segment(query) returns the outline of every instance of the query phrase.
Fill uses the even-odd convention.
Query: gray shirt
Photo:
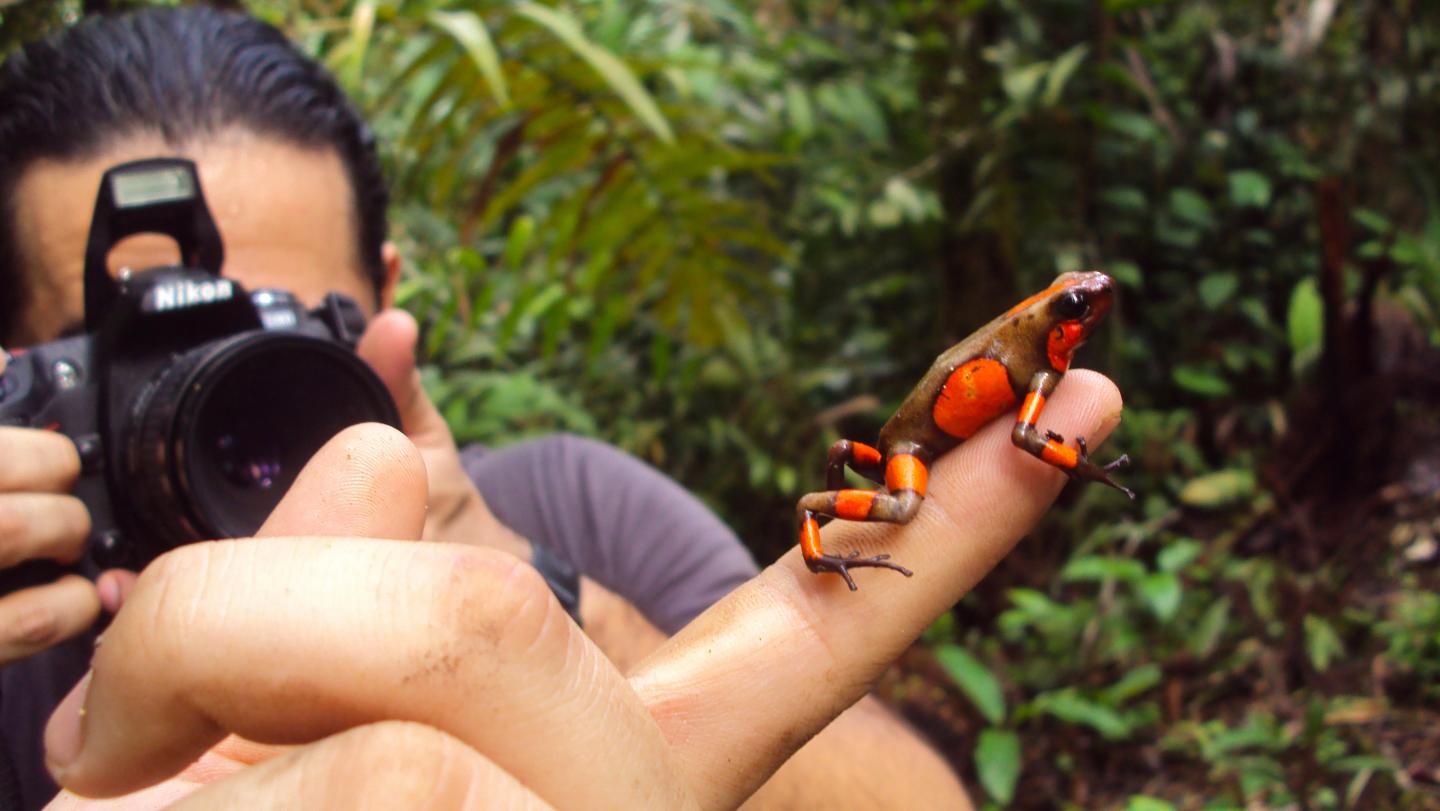
[[[557,435],[494,450],[474,446],[461,454],[465,468],[497,518],[519,534],[574,565],[578,571],[628,599],[656,626],[671,634],[757,571],[756,565],[737,537],[691,494],[650,466],[606,444],[574,436]],[[0,670],[0,808],[38,809],[50,800],[57,790],[44,768],[42,734],[50,712],[87,670],[94,637],[94,631]]]

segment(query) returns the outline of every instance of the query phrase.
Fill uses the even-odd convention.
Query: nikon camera
[[[222,275],[223,247],[191,161],[163,157],[111,167],[102,178],[88,239],[84,265],[85,333],[14,353],[0,381],[0,424],[54,430],[74,440],[83,466],[74,492],[89,509],[93,531],[84,557],[71,567],[37,560],[0,572],[0,594],[52,580],[66,570],[92,578],[108,567],[140,568],[174,546],[199,540],[253,535],[312,455],[337,432],[352,424],[373,421],[399,426],[398,412],[382,381],[353,352],[366,320],[354,301],[334,292],[308,312],[288,291],[248,291]],[[117,241],[137,233],[165,234],[180,247],[181,264],[110,275],[106,258]]]

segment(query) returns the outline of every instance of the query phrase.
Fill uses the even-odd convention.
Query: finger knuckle
[[[16,612],[3,631],[10,645],[34,649],[48,646],[60,640],[62,624],[59,613],[50,605],[39,602],[32,602]]]
[[[16,498],[0,494],[0,567],[7,567],[19,562],[23,556],[22,544],[28,531],[28,522]]]
[[[165,636],[179,639],[188,638],[198,625],[206,621],[206,609],[213,604],[205,598],[213,585],[219,586],[229,580],[234,542],[205,542],[180,546],[157,557],[142,572],[126,602],[129,613],[152,628],[164,628],[171,632]],[[119,619],[126,618],[123,611]]]
[[[492,650],[525,650],[551,636],[548,632],[557,628],[555,613],[562,611],[552,597],[545,581],[532,566],[511,556],[491,550],[455,546],[443,588],[437,589],[435,610],[452,637],[462,640],[477,640]]]

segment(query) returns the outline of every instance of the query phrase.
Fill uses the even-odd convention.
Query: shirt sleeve
[[[517,533],[572,562],[582,573],[629,600],[657,627],[672,634],[732,589],[757,573],[758,567],[734,533],[692,494],[647,464],[605,443],[570,435],[557,435],[493,450],[477,446],[461,453],[465,468],[497,518]]]

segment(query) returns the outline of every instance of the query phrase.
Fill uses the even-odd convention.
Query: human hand
[[[1064,484],[1063,475],[1010,445],[1010,426],[996,422],[935,464],[927,506],[908,526],[836,522],[824,529],[826,547],[890,552],[917,572],[909,579],[866,577],[853,595],[839,579],[813,576],[793,551],[697,619],[624,678],[570,621],[531,568],[490,550],[454,545],[290,538],[191,545],[171,552],[149,568],[97,651],[92,677],[59,706],[46,732],[49,763],[62,785],[96,795],[117,795],[172,775],[230,730],[251,739],[304,746],[210,786],[187,799],[200,808],[246,808],[278,803],[347,808],[361,796],[377,807],[465,807],[479,803],[539,807],[729,808],[738,805],[804,742],[860,697],[925,626],[959,599],[1038,519]],[[1046,412],[1057,430],[1101,439],[1119,419],[1119,393],[1098,374],[1068,373]],[[368,473],[324,452],[304,473],[323,491],[364,490]],[[386,486],[391,502],[367,520],[421,515],[414,495]],[[375,535],[358,521],[349,530]]]
[[[47,559],[64,564],[74,563],[82,554],[92,525],[85,505],[70,492],[80,472],[80,460],[72,440],[52,431],[4,426],[0,428],[0,516],[0,569],[8,569],[27,561]],[[102,574],[98,586],[78,574],[66,574],[49,583],[25,588],[0,596],[0,666],[17,661],[77,635],[90,627],[101,609],[116,611],[133,576],[117,570]],[[4,373],[7,357],[0,349],[0,376]]]
[[[358,347],[358,353],[384,381],[399,409],[402,430],[419,451],[427,469],[430,499],[423,537],[427,540],[473,544],[482,543],[493,548],[500,548],[526,560],[531,556],[529,542],[517,535],[495,517],[463,468],[454,438],[448,426],[424,390],[415,360],[418,327],[412,316],[399,309],[386,309],[372,318]]]

